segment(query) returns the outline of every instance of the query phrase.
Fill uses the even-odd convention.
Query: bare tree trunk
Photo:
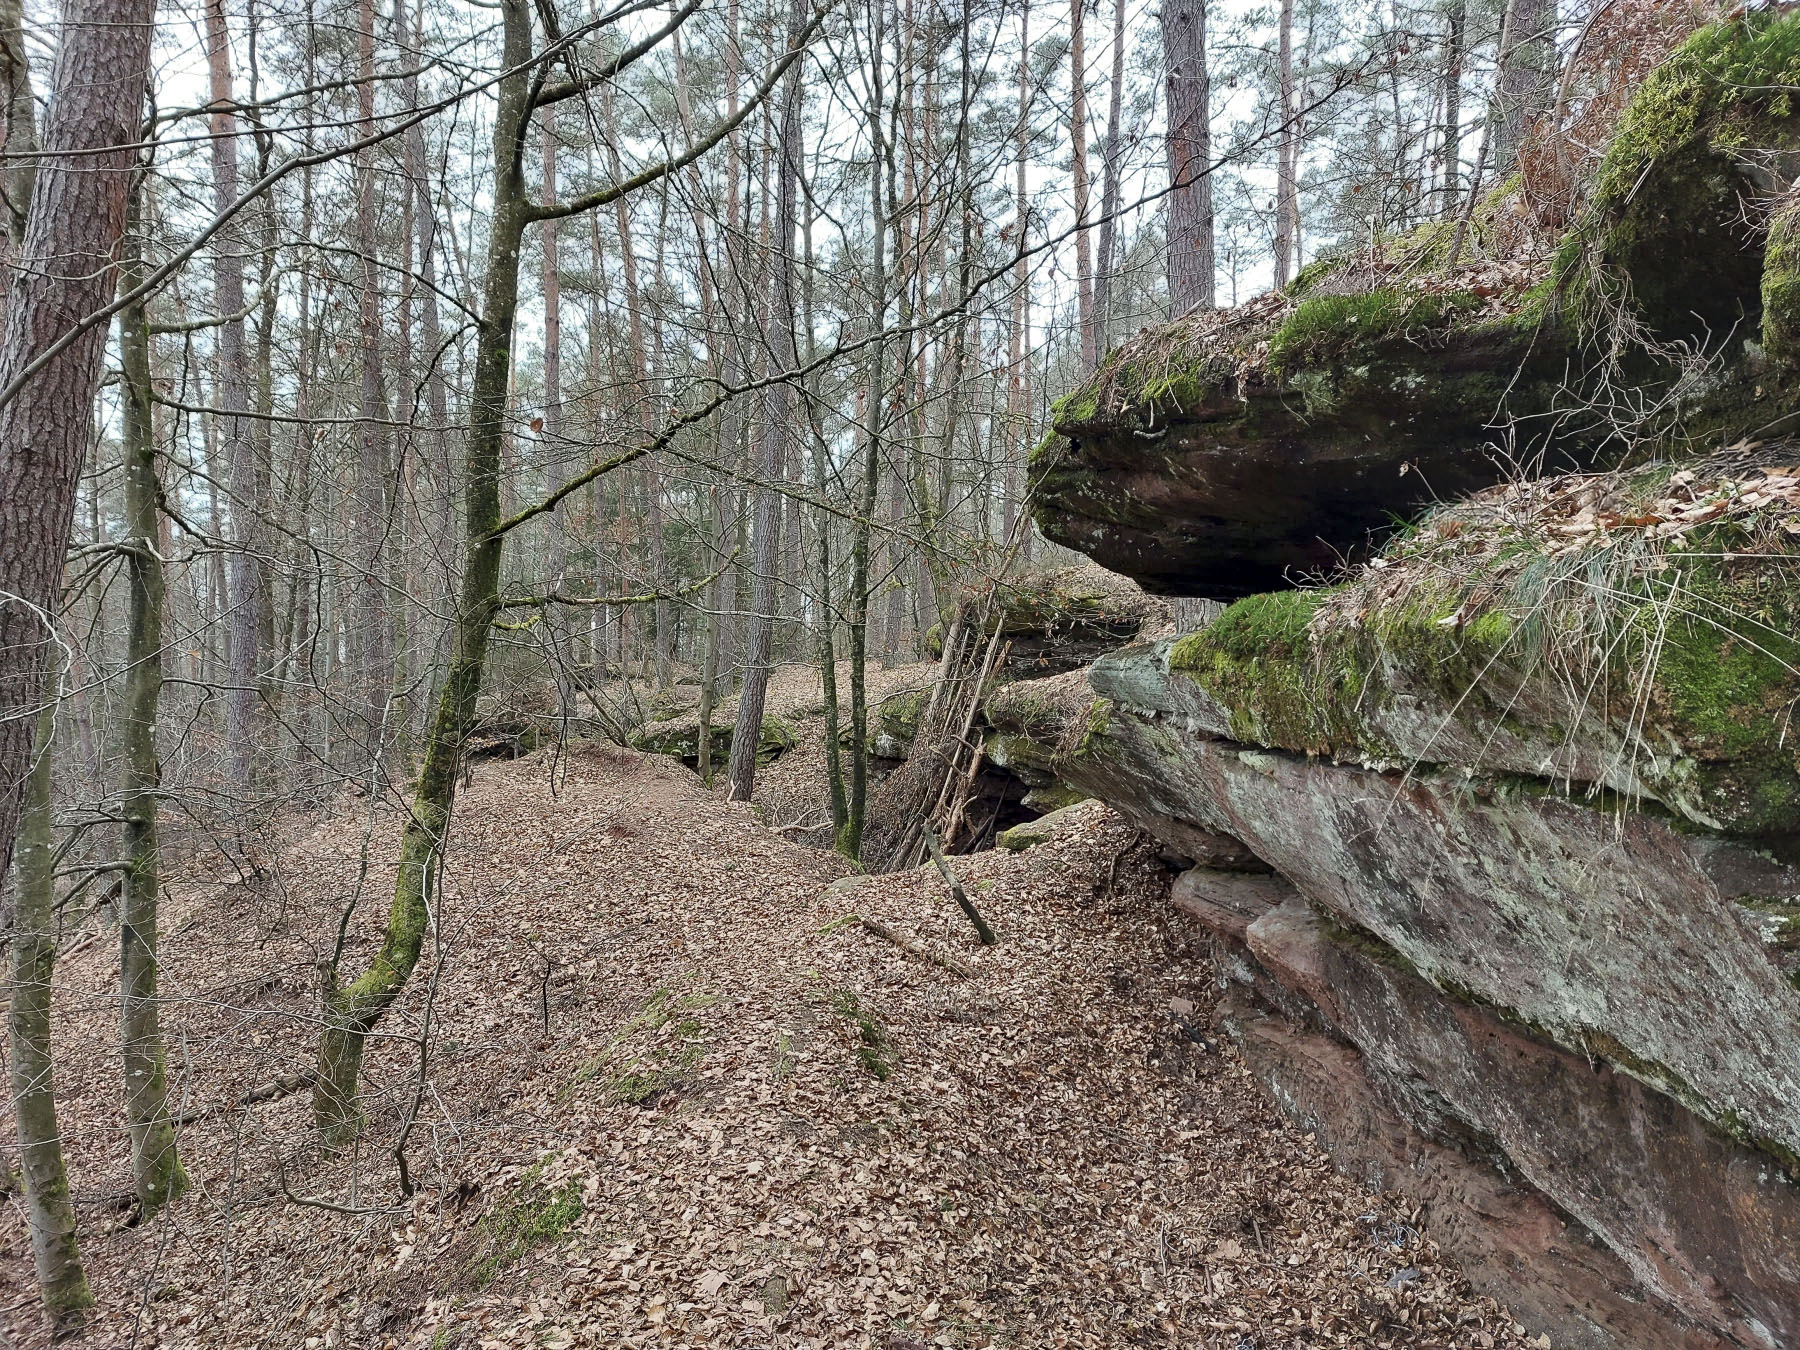
[[[1445,40],[1445,61],[1441,94],[1442,117],[1439,148],[1440,174],[1439,215],[1447,217],[1456,210],[1459,199],[1461,179],[1461,90],[1467,10],[1466,0],[1452,0]]]
[[[374,147],[362,148],[357,157],[357,248],[359,256],[359,307],[361,338],[361,370],[359,446],[355,483],[356,535],[352,551],[358,566],[354,626],[364,748],[374,763],[382,760],[388,709],[394,690],[393,634],[389,609],[385,540],[388,513],[389,443],[386,424],[389,414],[382,394],[380,289]],[[373,136],[375,96],[374,1],[358,0],[358,139],[366,140]]]
[[[655,424],[652,377],[648,359],[650,349],[628,201],[622,197],[615,205],[627,315],[634,388],[631,396],[641,429],[648,435]],[[663,586],[664,552],[661,488],[656,464],[648,460],[642,465],[650,556],[648,568],[653,590]],[[654,640],[658,688],[668,688],[671,676],[667,603],[658,601],[653,610]],[[615,181],[624,176],[617,145],[620,137],[610,85],[602,100],[606,118],[608,167]]]
[[[19,836],[12,934],[12,998],[9,1013],[12,1089],[20,1150],[23,1199],[41,1297],[55,1339],[79,1331],[94,1300],[82,1266],[55,1103],[51,1032],[55,960],[55,838],[51,789],[58,675],[52,674],[44,686],[41,711],[29,721],[36,727],[35,763],[30,768],[18,830]]]
[[[1297,140],[1295,134],[1294,86],[1292,48],[1293,0],[1280,0],[1278,27],[1278,147],[1274,275],[1275,289],[1285,288],[1291,277],[1295,227],[1297,223]]]
[[[698,164],[691,166],[689,176],[690,210],[698,259],[701,312],[707,324],[707,362],[710,375],[723,381],[728,360],[726,352],[734,337],[722,312],[714,282],[714,265],[726,260],[709,249],[706,187]],[[697,715],[699,725],[697,773],[709,787],[712,781],[711,728],[716,695],[725,600],[723,574],[707,587],[700,605],[704,627]],[[711,420],[716,475],[706,497],[715,558],[725,567],[725,523],[720,519],[726,461],[722,439],[727,419],[722,412]],[[691,142],[696,134],[688,94],[688,71],[679,32],[673,35],[672,48],[676,64],[676,101],[684,136]],[[730,97],[735,111],[736,51],[728,47],[728,83],[732,86]],[[728,156],[727,173],[732,176],[730,192],[735,203],[735,152]],[[724,234],[729,235],[734,219],[728,215]],[[728,236],[723,243],[722,253],[732,247]]]
[[[1210,89],[1206,44],[1206,0],[1166,0],[1161,15],[1167,97],[1167,160],[1171,184],[1167,270],[1172,312],[1177,316],[1215,305],[1214,221],[1211,172]]]
[[[147,0],[68,0],[20,262],[13,275],[0,348],[0,584],[0,674],[0,876],[11,862],[23,781],[31,761],[35,720],[20,711],[36,707],[43,686],[79,475],[92,433],[92,410],[106,338],[106,324],[93,319],[114,294],[114,270],[143,102],[153,10]]]
[[[889,293],[887,256],[890,213],[884,198],[884,161],[887,157],[882,121],[884,101],[882,67],[885,33],[886,0],[871,0],[871,68],[868,118],[871,146],[869,195],[872,238],[867,283],[873,332],[868,349],[867,385],[862,401],[864,414],[861,494],[852,528],[851,571],[846,623],[849,646],[851,774],[847,820],[837,834],[837,851],[859,862],[866,821],[869,781],[867,675],[871,572],[871,540],[880,489],[883,391],[885,384],[886,311]]]
[[[1015,252],[1011,322],[1009,332],[1009,378],[1008,385],[1010,441],[1003,493],[1003,536],[1010,538],[1014,532],[1020,507],[1020,478],[1029,449],[1028,331],[1030,302],[1028,168],[1032,79],[1030,67],[1029,0],[1020,0],[1020,58],[1017,70],[1017,120],[1015,130],[1015,220],[1011,244]],[[1029,559],[1030,525],[1025,526],[1025,559]]]
[[[751,603],[746,643],[745,676],[734,725],[729,764],[729,795],[732,800],[749,801],[753,794],[771,658],[771,642],[775,613],[781,497],[775,484],[782,465],[791,459],[795,414],[794,388],[786,379],[775,379],[764,392],[755,495],[754,548]],[[789,69],[783,94],[777,145],[779,157],[773,248],[773,292],[764,331],[774,376],[794,370],[798,363],[794,329],[797,305],[793,243],[797,219],[803,67],[798,62]],[[795,0],[790,19],[790,33],[798,33],[804,12],[801,0]]]
[[[546,220],[540,227],[544,316],[543,357],[544,406],[543,419],[544,471],[547,490],[555,492],[566,482],[565,459],[566,452],[562,383],[561,283],[558,244],[559,220]],[[571,655],[567,640],[567,622],[562,612],[554,607],[544,615],[553,654],[560,714],[566,719],[573,711],[575,694],[570,682]],[[541,183],[544,202],[555,203],[558,189],[558,134],[555,107],[544,108],[539,114],[541,149]],[[563,592],[567,567],[567,531],[562,513],[553,511],[543,520],[549,549],[546,590]]]
[[[160,487],[152,420],[154,404],[149,320],[141,298],[121,310],[119,331],[123,373],[123,443],[129,583],[129,613],[120,799],[124,860],[120,917],[121,955],[121,1021],[126,1109],[140,1218],[154,1214],[187,1188],[168,1109],[164,1049],[158,1009],[158,902],[160,879],[157,818],[160,781],[156,729],[163,676],[164,574],[157,546]],[[129,294],[143,282],[142,237],[136,199],[121,270],[121,288]]]
[[[228,568],[230,659],[227,674],[226,716],[227,774],[239,789],[250,787],[258,738],[257,699],[258,647],[263,603],[255,452],[248,418],[250,375],[245,344],[244,233],[239,218],[218,233],[214,250],[214,294],[219,324],[214,388],[223,460],[231,498],[230,515],[233,545]],[[228,30],[223,0],[206,0],[205,29],[213,110],[209,118],[214,211],[221,214],[236,203],[239,193],[238,123],[235,113]]]
[[[1095,280],[1094,301],[1097,347],[1102,353],[1110,346],[1113,327],[1112,285],[1116,263],[1117,215],[1120,209],[1120,182],[1124,145],[1122,118],[1126,31],[1125,26],[1126,0],[1114,0],[1111,71],[1106,138],[1103,160],[1102,215],[1098,239],[1098,261]]]
[[[1099,357],[1090,251],[1088,147],[1084,37],[1084,19],[1087,0],[1071,0],[1070,44],[1072,180],[1076,229],[1075,233],[1078,321],[1083,372],[1092,372],[1097,365]]]
[[[1554,0],[1514,0],[1509,7],[1509,37],[1503,40],[1495,91],[1499,114],[1493,158],[1496,174],[1503,177],[1512,172],[1529,127],[1549,106],[1556,73],[1555,27],[1556,15]]]
[[[419,333],[421,357],[427,363],[424,375],[428,426],[414,453],[424,454],[432,487],[430,528],[421,531],[421,544],[430,564],[426,591],[431,601],[417,607],[420,624],[430,614],[430,631],[414,634],[413,648],[427,655],[431,666],[439,669],[456,595],[455,469],[450,454],[448,394],[437,288],[438,227],[432,185],[429,177],[423,124],[415,124],[406,131],[404,147],[405,172],[411,185],[419,283]],[[409,111],[419,106],[418,68],[423,56],[424,5],[414,7],[413,26],[402,90]],[[424,697],[416,699],[413,711],[415,740],[424,734],[430,701]],[[404,32],[398,0],[396,22]]]

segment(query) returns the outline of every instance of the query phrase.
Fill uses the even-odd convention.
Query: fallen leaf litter
[[[981,950],[932,870],[844,882],[846,864],[781,838],[668,759],[594,749],[479,767],[461,803],[441,912],[442,964],[431,953],[369,1054],[370,1129],[355,1155],[327,1161],[311,1146],[304,1090],[233,1108],[260,1084],[292,1080],[309,1066],[317,960],[356,881],[365,833],[370,864],[348,964],[367,960],[392,869],[393,816],[346,801],[271,859],[258,882],[188,880],[173,889],[164,955],[172,1075],[195,1192],[168,1221],[132,1229],[112,1199],[128,1184],[114,1077],[114,979],[106,943],[78,952],[59,971],[60,1087],[87,1258],[102,1303],[91,1344],[183,1347],[854,1346],[885,1350],[974,1346],[1517,1347],[1536,1344],[1493,1301],[1472,1295],[1400,1198],[1365,1192],[1273,1109],[1208,1022],[1217,991],[1206,938],[1167,904],[1168,874],[1143,840],[1097,803],[1037,849],[956,859],[958,872],[1003,939]],[[14,1345],[42,1345],[18,1205],[8,1207],[3,1330]],[[978,972],[962,980],[842,919],[863,913]],[[403,1200],[390,1149],[416,1098],[408,1155],[419,1192]],[[424,1092],[416,1090],[419,1041],[430,1047]]]

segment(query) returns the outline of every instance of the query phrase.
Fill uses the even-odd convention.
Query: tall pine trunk
[[[378,255],[375,148],[367,144],[357,155],[357,249],[359,260],[360,373],[359,448],[355,476],[355,537],[352,551],[358,570],[354,608],[355,664],[365,752],[375,764],[382,760],[389,706],[394,690],[394,649],[388,592],[387,552],[389,455],[388,411],[382,394],[380,286]],[[358,0],[358,140],[367,141],[375,130],[374,0]]]
[[[1124,145],[1122,122],[1126,31],[1125,24],[1126,0],[1114,0],[1112,55],[1106,139],[1102,163],[1103,175],[1101,218],[1098,237],[1098,259],[1094,287],[1094,306],[1098,348],[1102,353],[1108,348],[1114,328],[1112,312],[1114,271],[1116,264],[1117,215],[1120,209],[1121,188],[1120,184]],[[1164,13],[1176,0],[1166,0]]]
[[[226,572],[230,655],[226,678],[226,767],[231,782],[241,790],[250,786],[258,737],[257,717],[259,652],[263,605],[256,461],[249,420],[250,372],[245,340],[244,234],[241,214],[217,234],[214,250],[214,298],[218,326],[215,392],[220,448],[229,489],[233,549]],[[214,212],[223,213],[236,203],[239,193],[238,125],[235,113],[228,30],[223,0],[206,0],[205,30],[213,110],[209,122]]]
[[[1078,327],[1083,372],[1092,372],[1098,364],[1098,345],[1096,328],[1089,223],[1089,188],[1084,19],[1087,0],[1071,0],[1070,45],[1070,76],[1071,82],[1070,127],[1072,155],[1072,180],[1075,220],[1075,243]]]
[[[32,758],[35,720],[23,711],[38,706],[53,635],[45,619],[56,614],[78,480],[92,436],[92,411],[106,339],[106,325],[93,318],[114,295],[114,269],[142,112],[153,14],[149,0],[68,0],[19,265],[12,275],[0,348],[0,582],[0,672],[0,876],[10,866],[24,781]]]
[[[1172,313],[1178,316],[1215,304],[1215,246],[1211,172],[1210,89],[1206,47],[1206,0],[1166,0],[1161,16],[1167,98],[1167,160],[1171,187],[1168,209],[1169,228],[1167,267]]]

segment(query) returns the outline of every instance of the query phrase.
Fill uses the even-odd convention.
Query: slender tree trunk
[[[1020,503],[1020,479],[1029,450],[1028,330],[1030,302],[1028,168],[1031,96],[1029,0],[1020,0],[1020,58],[1017,70],[1017,119],[1015,129],[1015,220],[1011,244],[1015,251],[1011,321],[1009,333],[1009,377],[1008,384],[1010,441],[1003,496],[1003,537],[1011,538],[1016,528]],[[1030,526],[1024,526],[1024,558],[1029,559]]]
[[[816,541],[818,571],[816,633],[825,723],[825,761],[834,841],[849,822],[849,806],[841,759],[841,710],[837,680],[835,635],[836,621],[832,584],[831,513],[822,508],[817,512]],[[810,370],[817,356],[814,296],[815,259],[813,238],[814,210],[810,193],[802,198],[802,226],[804,266],[802,290],[802,325],[806,338],[805,362]],[[804,420],[809,430],[814,490],[821,504],[830,501],[830,448],[817,419],[816,370],[806,382]]]
[[[1206,0],[1166,0],[1161,15],[1167,90],[1167,160],[1171,184],[1167,270],[1172,312],[1177,316],[1215,305],[1215,251],[1211,169],[1210,88],[1206,46]]]
[[[1087,0],[1071,0],[1070,44],[1072,181],[1076,227],[1075,236],[1077,287],[1077,308],[1083,372],[1092,372],[1098,364],[1098,351],[1089,231],[1089,189],[1084,20]]]
[[[119,337],[123,371],[123,446],[129,585],[127,657],[121,739],[122,779],[120,794],[124,861],[120,923],[121,951],[121,1022],[126,1106],[139,1215],[148,1218],[187,1188],[168,1109],[164,1049],[158,1009],[158,900],[160,884],[157,817],[160,780],[156,730],[163,675],[165,584],[158,542],[158,502],[161,492],[154,440],[150,328],[145,303],[138,299],[120,312]],[[144,277],[136,197],[120,274],[122,291],[134,291]]]
[[[1467,11],[1466,0],[1451,0],[1445,40],[1445,59],[1441,95],[1442,116],[1439,151],[1440,189],[1438,215],[1447,217],[1455,211],[1459,200],[1461,180],[1461,91]]]
[[[92,410],[106,338],[106,324],[92,320],[114,294],[114,268],[143,104],[153,10],[147,0],[67,0],[26,231],[9,296],[0,351],[0,545],[0,635],[0,876],[10,864],[24,779],[32,759],[35,719],[21,714],[41,696],[80,470],[92,436]]]
[[[775,614],[781,498],[776,485],[781,466],[791,458],[795,416],[794,387],[787,379],[776,379],[764,393],[755,494],[754,549],[751,602],[746,645],[745,676],[734,725],[729,764],[729,798],[748,802],[753,795],[771,656],[771,643]],[[773,292],[764,333],[773,376],[794,370],[798,363],[794,329],[797,305],[793,244],[797,218],[803,66],[798,62],[788,70],[781,106],[773,251]],[[789,30],[797,35],[803,18],[802,0],[795,0]]]
[[[227,776],[240,789],[249,788],[258,741],[257,710],[258,643],[263,605],[255,447],[248,418],[250,373],[245,341],[244,234],[240,221],[234,221],[218,234],[214,250],[214,294],[218,319],[215,393],[222,455],[230,493],[232,541],[227,583],[230,647],[226,703]],[[205,29],[213,109],[209,119],[214,211],[221,214],[236,203],[239,193],[238,123],[235,113],[228,27],[223,0],[206,0]]]
[[[1126,32],[1125,24],[1126,0],[1114,0],[1111,71],[1106,138],[1103,160],[1102,215],[1098,238],[1098,260],[1094,291],[1095,324],[1098,350],[1103,353],[1110,347],[1114,325],[1111,310],[1113,295],[1112,285],[1116,263],[1117,216],[1120,206],[1124,143],[1122,119]],[[1165,11],[1175,0],[1166,0]]]
[[[872,0],[871,81],[868,118],[871,146],[869,197],[872,234],[867,289],[871,299],[872,337],[868,350],[868,382],[862,402],[864,414],[861,493],[852,529],[850,577],[846,624],[849,647],[851,774],[847,819],[838,832],[837,851],[859,862],[866,819],[869,779],[867,677],[872,528],[879,501],[888,291],[887,258],[889,214],[884,198],[884,161],[887,157],[882,121],[884,97],[882,73],[886,0]]]
[[[427,601],[416,605],[412,646],[434,669],[442,667],[445,640],[456,597],[455,467],[451,460],[447,380],[437,288],[438,227],[423,124],[415,124],[406,131],[403,149],[405,173],[411,189],[418,275],[419,357],[427,364],[424,373],[426,424],[412,451],[422,459],[421,470],[431,485],[429,519],[422,522],[419,541]],[[402,0],[396,0],[396,24],[406,48],[402,92],[408,111],[419,108],[419,69],[424,47],[424,4],[415,5],[408,40]],[[412,701],[414,741],[423,736],[431,704],[428,696]]]
[[[51,789],[57,677],[53,674],[45,684],[40,712],[31,721],[36,731],[35,760],[30,769],[18,829],[19,838],[12,933],[12,998],[9,1013],[12,1089],[21,1161],[23,1199],[41,1297],[55,1339],[79,1331],[94,1300],[82,1266],[54,1096],[51,1026],[55,963],[55,838]]]
[[[629,342],[634,384],[631,397],[640,429],[648,436],[655,423],[652,377],[649,361],[650,346],[628,200],[621,197],[615,205],[627,314]],[[662,588],[665,549],[660,482],[656,464],[648,459],[642,466],[649,550],[650,580],[654,589]],[[658,602],[653,609],[654,637],[658,689],[667,688],[671,679],[668,611],[665,602]],[[616,182],[624,176],[618,149],[619,131],[610,85],[601,99],[606,118],[608,168]]]
[[[495,184],[481,315],[478,326],[465,485],[466,557],[450,651],[401,844],[397,881],[382,944],[367,971],[349,984],[340,983],[337,952],[325,969],[324,1019],[313,1098],[315,1121],[327,1146],[343,1147],[361,1130],[357,1095],[364,1048],[369,1031],[401,992],[419,958],[436,891],[441,852],[451,818],[463,743],[474,722],[488,643],[496,613],[504,535],[500,532],[502,455],[506,429],[513,329],[517,309],[520,247],[529,221],[522,163],[530,118],[527,65],[532,49],[530,12],[525,0],[501,0],[505,33],[494,135]]]
[[[389,706],[396,680],[385,546],[388,521],[389,440],[386,425],[389,415],[383,396],[375,157],[373,145],[360,150],[357,159],[357,233],[361,369],[359,446],[355,482],[356,533],[353,548],[358,568],[354,626],[364,749],[374,763],[383,759]],[[375,85],[374,0],[358,0],[358,139],[367,140],[374,132]]]
[[[1285,288],[1291,277],[1297,209],[1296,177],[1297,140],[1295,134],[1294,84],[1292,50],[1293,0],[1280,0],[1278,27],[1278,148],[1274,277],[1276,290]]]
[[[561,283],[558,233],[560,220],[547,220],[540,227],[544,316],[543,355],[544,408],[543,415],[543,468],[547,490],[558,491],[567,479],[562,377]],[[573,712],[575,696],[569,676],[573,653],[569,650],[567,618],[557,606],[544,614],[554,658],[559,710],[565,720]],[[558,189],[558,134],[555,108],[550,106],[539,113],[542,193],[545,203],[555,203]],[[567,528],[561,511],[550,513],[543,522],[548,545],[547,591],[564,591],[567,566]]]

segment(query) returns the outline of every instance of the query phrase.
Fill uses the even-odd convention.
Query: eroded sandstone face
[[[1584,199],[1584,217],[1554,252],[1482,281],[1438,255],[1434,225],[1372,256],[1313,268],[1286,293],[1135,338],[1062,404],[1033,465],[1044,532],[1159,590],[1239,600],[1200,632],[1128,646],[1093,663],[1088,702],[1013,697],[1007,753],[1070,790],[1102,798],[1188,863],[1173,902],[1216,935],[1235,989],[1230,1023],[1249,1069],[1350,1170],[1414,1194],[1466,1271],[1559,1345],[1624,1350],[1669,1346],[1800,1350],[1800,441],[1773,439],[1800,402],[1800,8],[1745,9],[1699,31],[1639,88]],[[1608,422],[1628,387],[1654,416]],[[1670,360],[1674,344],[1706,355],[1703,376]],[[1606,472],[1558,473],[1558,459]]]
[[[1194,710],[1184,674],[1169,671],[1167,641],[1118,652],[1090,674],[1098,695],[1079,729],[1063,723],[1045,749],[1062,781],[1105,800],[1179,852],[1194,837],[1239,839],[1274,875],[1199,867],[1179,880],[1174,901],[1233,946],[1247,1003],[1237,1026],[1246,1059],[1286,1108],[1326,1138],[1351,1140],[1339,1163],[1418,1174],[1440,1198],[1438,1235],[1561,1344],[1800,1345],[1800,1193],[1791,1166],[1800,1149],[1800,994],[1790,973],[1792,951],[1765,920],[1783,906],[1800,906],[1800,872],[1759,844],[1699,830],[1666,816],[1587,803],[1546,783],[1427,766],[1383,771],[1235,741]],[[1322,1063],[1355,1066],[1363,1086],[1331,1081]]]
[[[1399,279],[1360,292],[1302,297],[1219,332],[1154,334],[1115,354],[1094,385],[1060,404],[1052,436],[1031,461],[1036,517],[1047,538],[1085,553],[1153,591],[1231,599],[1327,574],[1405,516],[1440,496],[1461,494],[1497,482],[1510,471],[1506,457],[1493,448],[1495,418],[1505,403],[1531,414],[1547,409],[1563,375],[1568,334],[1541,302],[1523,312],[1493,313],[1469,291],[1442,292]],[[1594,446],[1572,435],[1547,448],[1561,467],[1588,463]]]

